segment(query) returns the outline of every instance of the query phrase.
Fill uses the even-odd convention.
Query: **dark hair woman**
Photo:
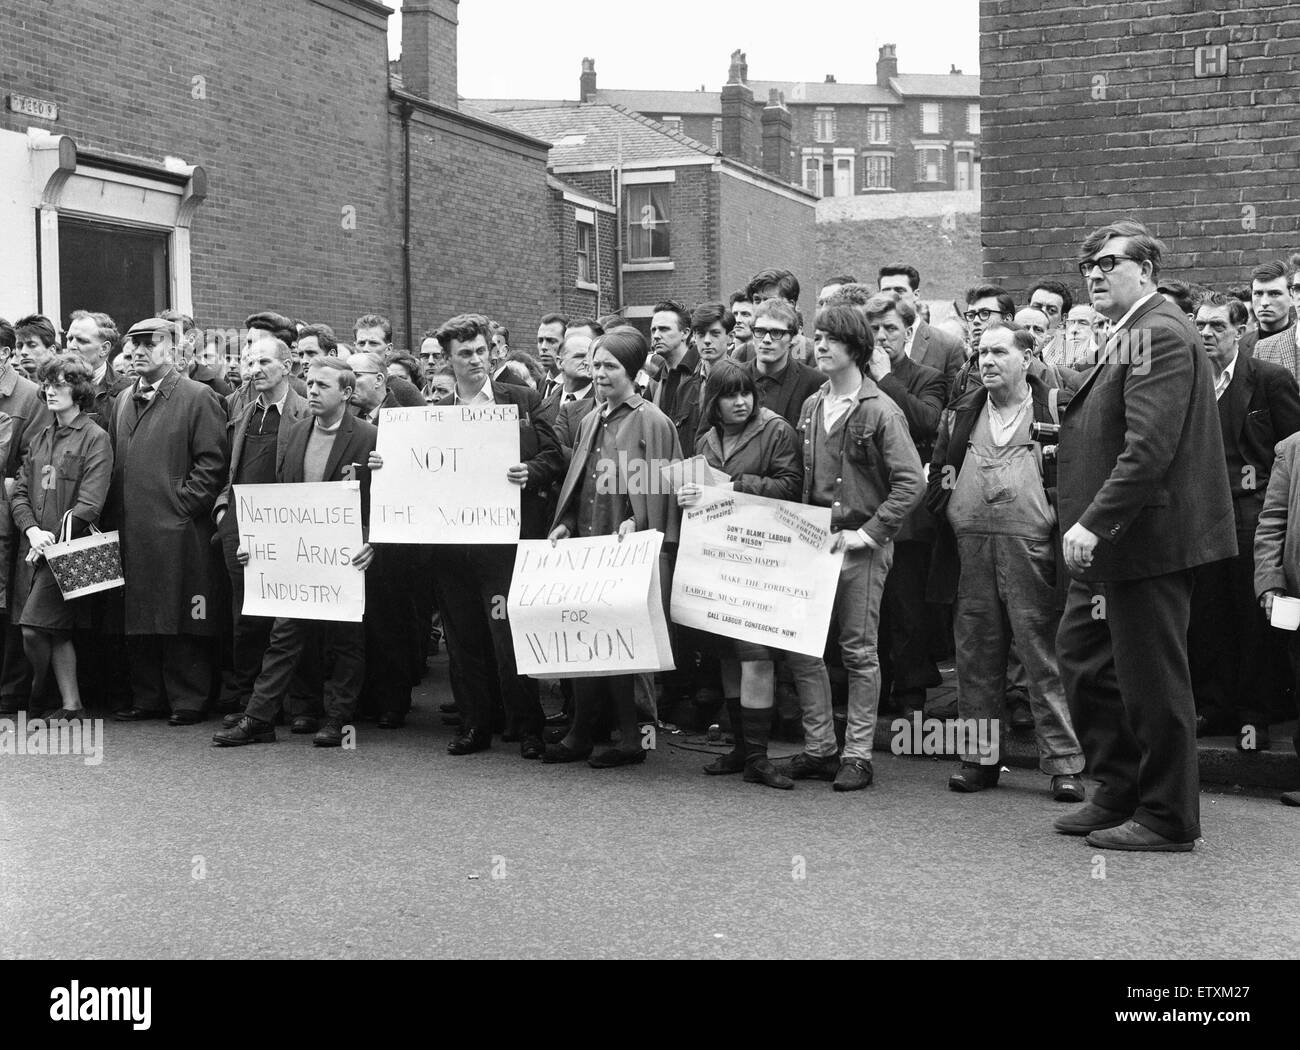
[[[703,418],[708,428],[697,438],[696,453],[704,456],[710,466],[732,477],[734,491],[783,500],[800,501],[803,481],[803,463],[795,430],[781,417],[761,405],[755,380],[747,370],[724,358],[714,365],[704,386]],[[793,788],[793,780],[776,771],[767,754],[774,694],[774,650],[752,642],[705,634],[714,640],[721,664],[724,696],[734,739],[733,751],[703,769],[708,774],[744,773],[744,780],[783,789]],[[700,485],[688,482],[679,489],[678,500],[683,509],[697,504],[704,493]]]
[[[597,338],[592,346],[592,368],[595,397],[602,403],[583,418],[574,441],[574,452],[560,495],[550,540],[616,534],[621,538],[633,532],[655,529],[665,534],[665,548],[676,543],[678,522],[672,494],[657,492],[658,486],[638,484],[630,479],[658,475],[659,467],[682,458],[676,430],[668,417],[636,393],[634,381],[650,351],[645,338],[636,328],[618,327]],[[574,762],[587,757],[592,768],[606,768],[644,761],[634,692],[637,675],[573,678],[574,716],[568,734],[558,743],[547,746],[544,763]],[[607,702],[613,705],[620,734],[620,746],[592,755],[593,732]],[[612,465],[618,474],[614,484],[598,484],[596,475],[605,475],[589,466],[596,463]],[[660,581],[667,586],[669,553],[661,552]]]
[[[62,354],[43,362],[37,374],[46,405],[55,419],[33,439],[15,485],[11,516],[21,536],[13,597],[14,622],[21,625],[25,652],[33,670],[32,698],[41,697],[51,665],[63,704],[53,717],[78,717],[83,714],[77,680],[76,655],[71,636],[72,628],[87,625],[85,605],[66,602],[43,556],[44,549],[58,541],[65,515],[70,515],[72,537],[84,534],[100,517],[111,477],[113,458],[108,434],[85,414],[94,405],[94,387],[90,367],[76,354]]]

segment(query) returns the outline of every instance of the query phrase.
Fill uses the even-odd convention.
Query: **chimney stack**
[[[835,76],[832,74],[826,74],[824,83],[829,84],[833,84],[837,83]]]
[[[458,105],[457,72],[457,46],[458,0],[404,0],[401,10],[402,24],[402,49],[400,63],[403,86],[406,91],[454,110]]]
[[[787,183],[792,182],[792,118],[785,104],[784,96],[778,89],[772,88],[769,92],[769,100],[762,113],[762,169]]]
[[[950,75],[962,75],[962,70],[955,66],[955,64],[952,64],[950,70]]]
[[[758,133],[755,126],[753,93],[747,82],[747,62],[744,52],[737,50],[732,53],[728,79],[721,92],[722,127],[721,144],[725,155],[748,165],[756,166],[760,163]]]
[[[590,101],[597,89],[597,84],[594,60],[590,58],[582,58],[580,82],[580,101],[584,103]]]
[[[877,87],[888,88],[890,78],[898,77],[898,63],[895,44],[886,44],[879,47],[878,59],[876,67],[876,75]]]

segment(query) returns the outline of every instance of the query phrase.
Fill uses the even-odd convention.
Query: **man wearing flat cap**
[[[218,567],[212,542],[212,509],[226,479],[225,412],[221,398],[209,388],[183,376],[176,366],[177,325],[161,318],[149,318],[129,328],[130,354],[137,379],[114,398],[111,431],[116,459],[104,516],[108,527],[119,529],[125,581],[121,610],[129,657],[132,707],[115,715],[122,722],[170,717],[171,725],[191,725],[201,720],[211,684],[213,640],[220,632],[222,616],[215,604]]]

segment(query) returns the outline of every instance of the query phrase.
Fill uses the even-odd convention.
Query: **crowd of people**
[[[1163,246],[1136,220],[1095,229],[1079,248],[1085,304],[1060,274],[1035,283],[1023,308],[998,284],[975,284],[950,318],[931,325],[918,271],[908,263],[882,267],[871,285],[845,273],[822,281],[811,325],[799,312],[800,282],[789,270],[765,270],[723,302],[656,304],[646,335],[622,317],[540,317],[533,353],[511,348],[509,330],[480,314],[461,314],[426,332],[411,352],[396,348],[384,316],[362,315],[345,343],[327,326],[264,310],[246,318],[235,349],[175,311],[120,327],[105,313],[75,310],[64,334],[39,314],[0,324],[0,455],[6,466],[0,552],[6,609],[0,711],[75,720],[90,706],[125,722],[161,719],[182,727],[222,714],[213,742],[225,748],[275,740],[277,723],[337,748],[361,720],[400,730],[432,647],[446,643],[452,756],[515,742],[522,758],[607,768],[646,761],[644,724],[674,719],[727,725],[735,745],[704,769],[784,790],[812,778],[849,792],[871,785],[877,714],[959,719],[1033,734],[1052,799],[1081,804],[1054,825],[1105,849],[1187,851],[1200,833],[1196,736],[1230,732],[1243,752],[1269,749],[1269,724],[1294,716],[1296,649],[1268,621],[1276,596],[1300,596],[1300,478],[1300,352],[1296,332],[1300,258],[1258,265],[1246,288],[1218,291],[1162,278]],[[245,565],[234,485],[360,480],[364,520],[385,407],[495,404],[519,407],[519,455],[507,478],[521,489],[521,540],[663,532],[662,580],[670,580],[682,513],[707,495],[699,482],[663,494],[628,483],[637,466],[701,456],[741,492],[828,508],[842,566],[823,658],[673,626],[674,672],[575,678],[560,684],[563,708],[547,715],[537,680],[518,674],[505,601],[515,548],[500,544],[363,545],[351,560],[365,574],[366,612],[361,624],[244,615]],[[64,599],[42,552],[93,527],[119,532],[125,586],[86,598]],[[948,787],[969,794],[998,784],[1001,756],[966,745]],[[768,759],[769,734],[785,726],[781,696],[795,696],[804,749],[783,765]],[[956,703],[940,701],[941,661],[955,662]],[[618,484],[597,483],[613,463]],[[1087,800],[1085,768],[1099,785]]]

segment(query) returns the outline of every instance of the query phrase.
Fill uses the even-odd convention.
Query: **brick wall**
[[[600,292],[578,286],[576,246],[577,230],[576,211],[579,206],[564,199],[560,191],[551,189],[551,214],[554,227],[553,236],[558,247],[557,272],[558,291],[552,308],[570,318],[596,318],[612,312],[616,309],[614,274],[616,225],[614,216],[596,211],[593,231],[591,283],[600,285]]]
[[[35,125],[72,137],[83,151],[140,157],[158,165],[169,154],[206,168],[211,187],[191,226],[195,315],[202,326],[235,326],[249,313],[269,306],[345,329],[366,306],[399,311],[391,292],[400,271],[393,246],[396,214],[387,191],[397,143],[386,118],[387,58],[384,27],[373,15],[354,18],[344,0],[326,6],[309,0],[286,0],[270,5],[201,0],[178,4],[155,0],[7,0],[0,24],[0,90],[51,99],[60,106],[58,122],[46,122],[3,111],[0,127],[18,132]],[[344,229],[344,208],[355,208],[355,229]]]
[[[1294,71],[1300,51],[1300,10],[1292,0],[1220,0],[1211,11],[1195,0],[1147,0],[1096,6],[1062,0],[983,0],[981,7],[981,67],[983,78],[982,204],[985,277],[1003,282],[1020,298],[1038,275],[1062,276],[1081,289],[1075,266],[1076,245],[1097,225],[1130,213],[1148,224],[1170,249],[1164,272],[1219,287],[1242,282],[1257,262],[1281,257],[1300,246],[1300,88]],[[1193,64],[1196,47],[1223,43],[1229,46],[1228,76],[1196,79]]]
[[[815,209],[811,200],[806,203],[729,176],[719,175],[720,211],[719,282],[712,289],[713,298],[725,299],[731,292],[742,289],[759,270],[770,268],[789,268],[801,283],[800,307],[806,322],[811,323],[817,293]]]
[[[667,298],[678,300],[689,306],[715,295],[718,280],[716,176],[706,164],[677,168],[669,199],[670,232],[670,250],[674,269],[670,271],[623,271],[622,302],[628,306],[646,306]]]
[[[554,240],[550,190],[546,183],[545,150],[525,146],[471,123],[459,124],[454,117],[415,111],[412,124],[412,284],[413,322],[417,333],[462,312],[481,312],[509,327],[515,345],[529,347],[539,317],[560,301],[560,256]],[[400,166],[395,162],[394,194],[400,205]],[[401,234],[393,242],[392,254],[396,256]],[[394,310],[400,307],[400,289]],[[519,344],[521,332],[529,338]]]

